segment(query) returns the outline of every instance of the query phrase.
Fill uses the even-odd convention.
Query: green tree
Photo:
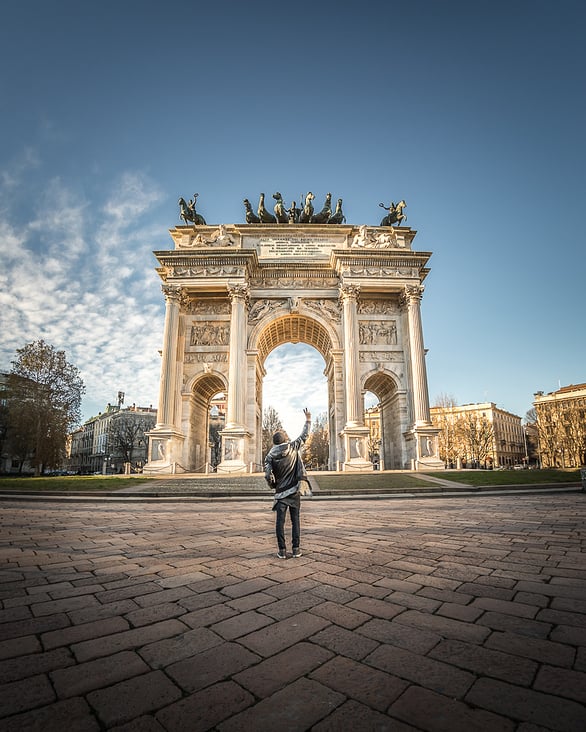
[[[79,423],[81,402],[85,388],[77,367],[67,362],[64,351],[58,351],[43,340],[37,340],[16,351],[16,360],[12,362],[12,369],[9,376],[7,393],[8,411],[8,432],[12,450],[21,460],[21,466],[25,459],[31,462],[37,476],[48,467],[58,467],[64,459],[67,434]]]
[[[277,412],[270,404],[263,412],[262,429],[262,456],[263,460],[273,444],[272,439],[273,433],[278,430],[282,430],[283,428],[281,420]]]

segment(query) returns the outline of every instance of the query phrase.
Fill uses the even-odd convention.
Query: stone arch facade
[[[330,441],[329,469],[372,471],[366,447],[369,431],[364,422],[364,392],[376,393],[381,405],[385,468],[435,467],[441,465],[437,457],[437,431],[431,426],[420,305],[430,253],[412,250],[415,232],[408,228],[301,225],[225,225],[219,226],[182,226],[171,230],[175,248],[156,252],[166,305],[158,419],[150,438],[149,460],[145,472],[201,471],[205,464],[210,399],[219,392],[226,393],[227,407],[219,472],[238,473],[260,468],[261,461],[262,387],[265,360],[273,349],[285,343],[303,342],[316,348],[324,358],[328,390]]]

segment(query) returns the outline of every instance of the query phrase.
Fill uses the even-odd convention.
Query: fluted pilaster
[[[357,305],[360,292],[360,285],[340,285],[339,295],[343,305],[344,339],[344,369],[347,416],[346,426],[358,426],[363,425],[362,402],[358,376],[359,372],[359,330],[357,312]]]
[[[247,308],[249,292],[248,285],[244,284],[228,285],[228,291],[231,303],[229,376],[229,387],[228,392],[226,428],[242,427],[245,421],[246,377],[246,366]]]
[[[405,286],[404,301],[407,308],[409,328],[410,354],[412,377],[415,425],[431,425],[427,376],[426,370],[421,311],[420,307],[424,289],[423,285]]]
[[[174,410],[176,386],[177,346],[180,305],[183,294],[182,288],[175,285],[163,285],[162,288],[165,298],[166,309],[165,316],[161,372],[157,426],[171,427],[174,423]]]

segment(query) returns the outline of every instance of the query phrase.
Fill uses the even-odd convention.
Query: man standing
[[[275,489],[273,509],[276,513],[276,534],[278,546],[278,559],[286,559],[286,544],[284,532],[284,527],[287,510],[289,511],[292,527],[292,541],[293,557],[300,557],[302,553],[300,547],[300,504],[299,481],[306,475],[300,452],[303,444],[307,439],[311,422],[311,415],[306,407],[304,411],[306,421],[301,434],[296,440],[290,442],[286,432],[281,430],[277,431],[273,434],[273,446],[268,453],[265,459],[265,478],[270,487]]]

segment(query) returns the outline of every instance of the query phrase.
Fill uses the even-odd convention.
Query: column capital
[[[185,290],[181,286],[177,285],[167,284],[163,284],[161,288],[165,298],[166,303],[170,302],[174,302],[178,305],[182,305],[187,297]]]
[[[403,293],[403,298],[406,303],[413,300],[421,301],[425,289],[424,285],[420,284],[414,285],[405,285]]]
[[[244,300],[245,304],[248,304],[250,288],[247,283],[238,283],[232,284],[228,283],[227,286],[228,294],[233,304],[237,300]]]
[[[360,293],[360,284],[340,284],[339,287],[339,299],[343,301],[351,300],[358,301]]]

